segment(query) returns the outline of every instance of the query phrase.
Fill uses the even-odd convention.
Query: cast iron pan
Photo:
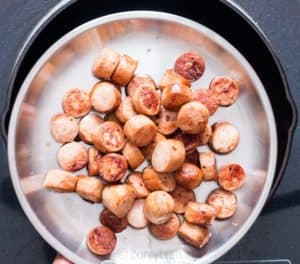
[[[8,124],[14,100],[23,81],[30,70],[40,56],[44,53],[47,48],[62,36],[74,28],[87,21],[111,13],[132,10],[154,10],[172,13],[192,19],[210,28],[215,31],[226,39],[241,52],[253,67],[262,81],[270,99],[276,120],[277,132],[279,140],[276,173],[270,196],[274,193],[280,182],[285,170],[289,156],[294,132],[297,120],[297,113],[294,101],[291,97],[287,81],[279,61],[274,52],[268,39],[246,13],[233,3],[223,0],[216,0],[201,2],[201,7],[198,7],[196,2],[191,0],[179,1],[151,1],[146,2],[134,0],[110,1],[99,1],[95,0],[83,1],[63,1],[50,11],[44,19],[36,26],[22,46],[11,74],[10,83],[7,92],[6,104],[2,116],[1,125],[2,135],[6,141]]]

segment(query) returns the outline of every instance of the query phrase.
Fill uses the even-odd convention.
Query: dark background
[[[263,212],[246,236],[239,242],[237,246],[224,256],[221,260],[243,260],[272,259],[276,258],[289,259],[294,263],[300,263],[300,128],[298,124],[288,167],[284,177],[276,193],[266,206]],[[253,18],[271,41],[275,51],[281,62],[286,73],[293,97],[299,110],[300,102],[300,0],[236,0]],[[0,141],[1,154],[0,167],[0,263],[51,263],[55,253],[40,237],[24,215],[18,203],[11,183],[7,164],[6,149],[4,142]],[[0,98],[4,98],[9,80],[9,76],[19,49],[27,35],[34,26],[59,0],[46,1],[38,0],[0,0]],[[4,106],[4,100],[0,100],[0,111]]]

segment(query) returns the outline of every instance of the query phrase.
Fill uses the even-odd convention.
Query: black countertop
[[[266,206],[254,225],[244,238],[229,252],[221,260],[289,259],[294,263],[300,263],[300,178],[299,174],[300,168],[300,126],[298,125],[296,131],[289,163],[284,177],[276,193]],[[270,40],[285,70],[291,91],[299,111],[300,107],[300,0],[236,0],[253,18],[262,29]],[[19,205],[10,180],[6,154],[6,147],[3,141],[0,141],[1,154],[0,165],[1,170],[0,179],[0,263],[51,263],[55,253],[41,238],[28,221]],[[13,66],[18,50],[27,35],[32,28],[58,0],[25,0],[0,0],[0,98],[5,98],[6,89],[8,85],[10,72]],[[2,111],[5,102],[0,99],[0,110]]]

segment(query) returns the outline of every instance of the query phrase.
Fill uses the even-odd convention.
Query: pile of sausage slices
[[[101,225],[92,229],[87,236],[87,246],[95,255],[109,255],[116,246],[116,233],[121,232],[129,225],[135,228],[144,228],[148,226],[151,233],[158,239],[167,240],[179,235],[184,241],[198,248],[203,247],[211,237],[209,227],[215,219],[227,219],[235,213],[237,206],[237,199],[233,191],[242,187],[245,181],[245,170],[238,164],[228,164],[216,169],[215,153],[225,154],[234,150],[239,142],[239,133],[233,125],[227,122],[218,122],[211,126],[208,123],[209,117],[215,113],[219,106],[228,106],[234,103],[238,97],[239,89],[237,82],[229,76],[217,76],[210,82],[209,88],[192,91],[191,83],[199,79],[205,70],[205,62],[200,55],[192,51],[187,52],[178,57],[173,68],[165,71],[158,86],[149,75],[135,74],[138,61],[127,55],[122,55],[109,48],[103,48],[96,59],[92,68],[93,75],[99,79],[90,92],[80,89],[71,89],[65,93],[62,103],[64,113],[55,114],[51,119],[51,131],[55,140],[63,145],[59,148],[57,160],[62,170],[49,170],[44,181],[44,187],[57,192],[76,192],[85,200],[95,203],[103,203],[104,209],[100,214]],[[204,181],[217,181],[220,187],[212,192],[205,201],[196,201],[194,190]],[[207,143],[212,151],[198,153],[197,147]],[[87,167],[86,175],[75,175],[71,173]]]

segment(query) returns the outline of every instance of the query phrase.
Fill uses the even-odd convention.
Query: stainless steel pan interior
[[[265,202],[273,179],[277,153],[276,129],[273,114],[267,95],[261,82],[253,69],[241,54],[223,38],[206,27],[187,19],[170,14],[146,11],[137,11],[114,14],[93,20],[75,29],[56,42],[37,62],[25,80],[15,102],[10,122],[8,146],[10,171],[15,190],[26,215],[45,240],[60,252],[76,263],[99,263],[100,259],[107,263],[141,263],[149,263],[155,261],[159,263],[210,263],[234,246],[248,230],[257,217]],[[50,117],[55,113],[62,111],[61,100],[65,91],[71,88],[80,87],[90,90],[96,80],[91,73],[91,64],[97,53],[104,45],[128,54],[140,60],[137,72],[151,74],[158,83],[165,68],[172,67],[176,57],[186,50],[196,50],[204,56],[207,68],[202,78],[193,85],[193,89],[207,86],[213,76],[224,74],[230,75],[237,79],[240,85],[240,95],[238,100],[232,107],[222,108],[211,118],[211,123],[221,120],[229,121],[235,125],[240,132],[241,138],[239,147],[229,155],[217,155],[218,166],[230,162],[237,162],[243,165],[247,173],[247,180],[244,187],[236,192],[239,204],[236,214],[229,221],[216,221],[211,228],[213,237],[206,247],[200,250],[190,247],[177,238],[167,241],[160,241],[152,237],[147,229],[135,230],[129,227],[126,231],[117,235],[118,241],[116,250],[107,258],[99,258],[89,252],[85,243],[85,237],[88,230],[99,224],[98,217],[102,204],[90,204],[84,201],[75,194],[59,194],[42,189],[42,181],[47,170],[57,168],[56,155],[59,145],[51,136],[49,126]],[[216,183],[202,183],[196,192],[197,200],[204,201],[211,190],[217,187]]]

